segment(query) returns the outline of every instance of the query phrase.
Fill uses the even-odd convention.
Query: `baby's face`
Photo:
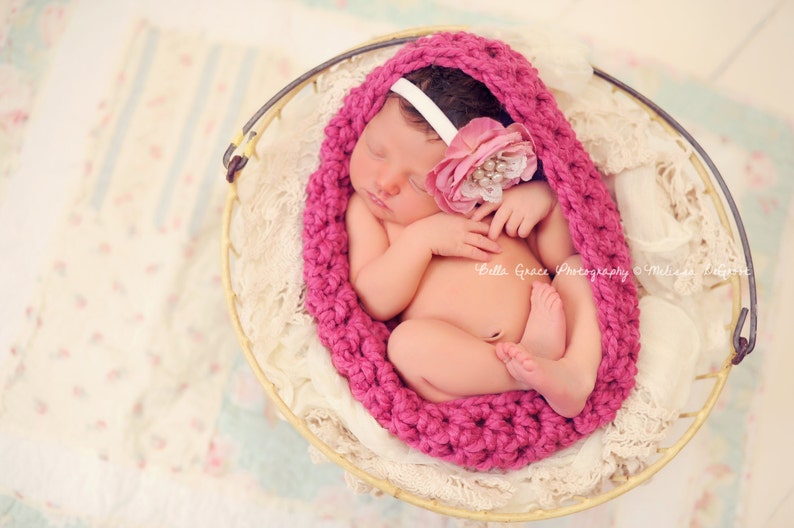
[[[434,199],[425,190],[425,179],[427,174],[443,157],[447,146],[434,134],[425,132],[406,121],[401,112],[397,98],[389,98],[381,109],[366,126],[352,152],[350,162],[350,177],[353,188],[364,200],[373,215],[382,220],[406,225],[440,211]]]

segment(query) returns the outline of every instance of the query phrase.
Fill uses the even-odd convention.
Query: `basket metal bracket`
[[[228,183],[233,183],[237,172],[243,168],[248,162],[248,158],[240,155],[234,155],[229,161],[226,165],[226,179]]]
[[[223,158],[223,164],[226,169],[226,179],[229,183],[233,183],[237,172],[247,165],[249,158],[253,155],[256,142],[258,138],[256,131],[251,131],[249,126],[248,130],[244,130],[237,135],[230,143],[225,152]],[[245,137],[247,131],[248,138],[242,155],[232,155],[242,142]]]
[[[754,303],[749,311],[751,317],[749,339],[741,335],[748,312],[747,308],[743,307],[739,315],[733,337],[733,343],[735,354],[731,361],[732,365],[737,365],[748,355],[752,352],[755,346],[757,325],[755,309]]]

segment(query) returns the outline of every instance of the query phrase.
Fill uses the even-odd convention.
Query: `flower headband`
[[[472,211],[476,205],[484,201],[497,203],[502,200],[502,191],[522,181],[529,181],[537,170],[538,162],[533,141],[526,127],[515,122],[506,127],[496,120],[486,117],[475,118],[459,130],[454,125],[438,106],[420,89],[405,78],[400,78],[392,85],[391,90],[404,98],[413,105],[447,145],[444,157],[426,176],[426,188],[443,211],[467,214]]]

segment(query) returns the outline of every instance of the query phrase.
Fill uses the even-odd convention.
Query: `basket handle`
[[[652,101],[624,83],[594,67],[594,74],[624,89],[652,109],[689,142],[710,170],[722,192],[736,224],[744,255],[750,300],[750,308],[742,307],[732,337],[732,342],[735,353],[731,361],[733,365],[738,365],[755,347],[757,331],[757,289],[751,253],[746,233],[737,206],[723,178],[713,162],[696,140],[669,114]],[[386,39],[355,48],[333,58],[308,71],[291,82],[272,97],[253,115],[227,147],[223,157],[223,164],[226,169],[226,180],[233,184],[236,174],[248,163],[249,153],[257,139],[256,132],[251,130],[256,123],[275,103],[297,86],[307,82],[329,67],[361,53],[391,46],[400,45],[417,39],[419,35],[413,35]],[[243,141],[247,133],[249,139],[242,155],[233,153]],[[748,337],[742,335],[748,313],[750,317],[750,325]]]
[[[256,132],[251,130],[263,115],[281,99],[295,88],[312,80],[322,72],[334,65],[349,59],[359,54],[392,46],[401,45],[418,39],[421,35],[412,35],[388,37],[350,50],[334,57],[322,63],[301,75],[282,88],[254,113],[252,117],[245,124],[242,129],[229,144],[223,156],[223,165],[226,169],[226,179],[229,183],[233,183],[237,172],[245,166],[250,155],[246,152],[241,155],[232,155],[248,133],[248,146],[255,138]]]

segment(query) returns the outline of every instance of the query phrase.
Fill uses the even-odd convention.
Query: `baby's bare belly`
[[[503,249],[502,253],[494,255],[490,262],[483,263],[461,258],[435,257],[428,267],[412,302],[402,314],[402,319],[427,318],[443,320],[483,339],[489,339],[498,336],[498,340],[518,342],[522,336],[529,312],[531,284],[536,280],[549,281],[551,277],[543,274],[542,266],[524,241],[503,236],[498,240]]]

